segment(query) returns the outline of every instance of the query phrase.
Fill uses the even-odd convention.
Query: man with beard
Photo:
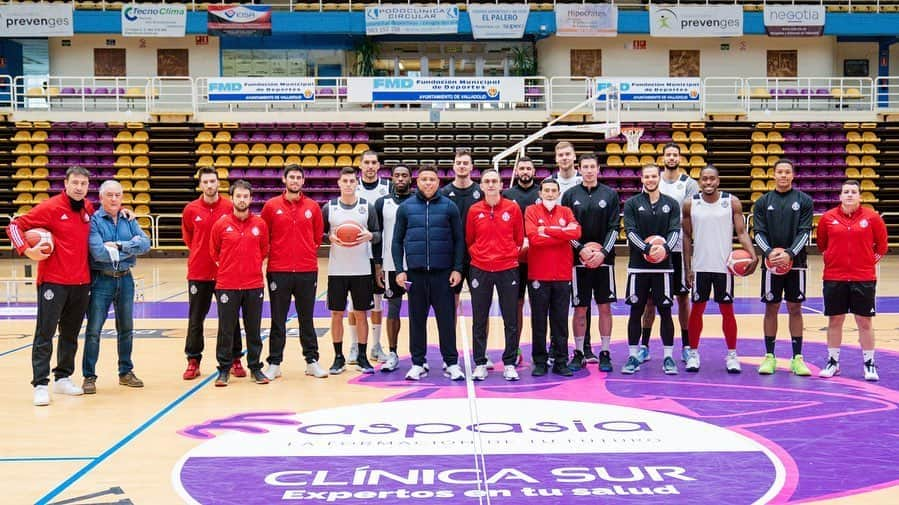
[[[375,264],[375,280],[384,290],[388,305],[386,324],[389,352],[386,360],[381,368],[381,372],[392,372],[398,367],[399,361],[397,351],[400,326],[400,311],[402,304],[402,297],[406,293],[405,286],[397,284],[396,280],[397,272],[392,253],[392,244],[397,212],[401,204],[411,197],[411,173],[408,167],[402,165],[398,165],[393,168],[392,173],[393,192],[378,199],[375,203],[375,213],[382,226],[382,240],[372,246]]]
[[[527,207],[540,201],[540,187],[534,180],[535,169],[532,159],[522,156],[516,161],[514,182],[510,188],[503,191],[502,196],[516,202],[519,206],[523,217]],[[522,253],[519,258],[518,296],[517,313],[517,325],[519,340],[522,331],[523,319],[523,309],[528,276],[527,250],[529,246],[526,236],[522,246]]]
[[[680,170],[680,162],[681,158],[680,147],[675,143],[668,143],[663,148],[663,155],[664,171],[661,177],[659,187],[661,193],[671,197],[680,203],[681,210],[686,200],[699,193],[699,188],[696,181]],[[678,316],[682,340],[682,350],[681,357],[683,361],[688,361],[690,346],[689,329],[690,309],[689,290],[687,286],[683,265],[682,244],[680,240],[672,247],[671,258],[673,271],[672,278],[672,291],[676,297],[678,308]],[[642,323],[642,344],[639,357],[642,361],[650,360],[649,345],[649,340],[654,320],[655,311],[651,299],[647,304]]]
[[[641,321],[647,301],[651,298],[660,315],[661,336],[664,348],[663,372],[668,375],[678,374],[677,366],[673,358],[674,328],[671,312],[672,302],[670,284],[672,269],[670,253],[680,236],[680,203],[659,191],[660,169],[654,165],[647,165],[642,168],[641,178],[643,191],[626,200],[624,208],[624,221],[630,252],[626,298],[630,308],[628,327],[629,358],[622,369],[623,374],[632,374],[639,370],[641,362],[638,356],[641,333]],[[647,242],[652,237],[661,237],[664,243]]]
[[[328,373],[320,366],[317,339],[313,319],[318,273],[317,251],[322,242],[323,220],[320,208],[317,203],[302,193],[305,176],[303,169],[299,165],[292,164],[285,166],[282,177],[285,188],[284,193],[267,201],[262,210],[261,216],[268,226],[271,247],[267,267],[267,278],[270,296],[271,324],[268,364],[264,372],[271,381],[280,376],[287,331],[286,324],[292,297],[297,311],[301,345],[306,364],[305,374],[319,378],[327,377]]]
[[[479,185],[471,179],[471,173],[473,166],[473,159],[470,151],[464,149],[456,150],[453,164],[454,180],[440,189],[441,194],[454,202],[459,210],[464,236],[467,214],[473,204],[483,199],[483,194]],[[464,282],[468,282],[469,274],[470,256],[466,248],[464,255],[462,277]],[[460,295],[462,288],[462,282],[453,287],[455,303],[458,308]]]
[[[218,266],[216,285],[217,308],[219,320],[219,329],[216,352],[218,364],[218,376],[215,382],[215,387],[224,387],[228,385],[232,359],[233,339],[238,338],[235,329],[238,318],[242,313],[247,344],[247,361],[252,379],[258,384],[268,384],[269,380],[263,372],[260,360],[262,350],[261,329],[263,290],[262,264],[269,252],[269,233],[265,221],[248,210],[252,200],[251,184],[239,179],[231,185],[230,191],[233,202],[232,213],[221,218],[211,227],[210,254]]]

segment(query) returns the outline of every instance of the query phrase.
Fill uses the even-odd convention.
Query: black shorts
[[[370,259],[371,265],[372,291],[374,295],[381,295],[385,294],[386,287],[379,287],[375,279],[375,263],[373,259]]]
[[[828,316],[850,313],[860,316],[869,317],[876,315],[875,307],[876,289],[876,281],[859,282],[855,281],[830,281],[824,280],[823,286],[824,314]]]
[[[626,302],[628,305],[645,304],[651,295],[654,304],[658,307],[668,307],[672,306],[671,277],[670,273],[664,272],[655,273],[643,272],[632,272],[628,274],[626,294]]]
[[[788,302],[799,303],[806,300],[805,290],[806,288],[806,270],[802,269],[793,269],[784,275],[774,275],[764,267],[764,262],[762,262],[761,301],[766,304],[779,303],[784,299]]]
[[[353,310],[360,311],[372,310],[373,306],[372,279],[370,275],[359,275],[355,276],[328,276],[328,291],[327,298],[329,311],[345,311],[347,307],[347,301],[348,295],[352,297]]]
[[[461,273],[462,281],[452,288],[454,294],[459,295],[463,288],[463,283],[469,283],[469,290],[470,288],[470,278],[469,280],[470,272],[470,264],[466,263],[463,266]]]
[[[686,280],[682,252],[676,251],[671,251],[671,260],[673,268],[673,272],[671,275],[671,281],[672,293],[675,295],[686,295],[690,292],[686,284]]]
[[[392,271],[386,272],[387,282],[384,291],[384,297],[389,300],[402,298],[406,293],[405,286],[399,286],[396,282],[397,273]]]
[[[572,289],[572,307],[586,307],[590,305],[591,294],[597,304],[605,304],[617,301],[617,296],[615,284],[614,269],[613,265],[604,265],[597,268],[575,267],[573,276]]]
[[[518,269],[519,273],[518,286],[518,300],[524,300],[527,289],[528,281],[528,263],[520,263]]]
[[[708,272],[695,272],[694,276],[692,298],[693,303],[707,302],[710,298],[713,287],[714,289],[714,301],[719,304],[732,304],[734,284],[732,275],[728,273]]]

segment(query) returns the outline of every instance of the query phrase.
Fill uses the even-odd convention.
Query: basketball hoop
[[[626,152],[631,153],[635,153],[639,152],[639,140],[644,132],[644,128],[634,127],[630,127],[628,128],[622,128],[621,133],[626,137],[627,141]]]

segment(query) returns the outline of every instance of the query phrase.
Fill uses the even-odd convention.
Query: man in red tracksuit
[[[819,222],[817,230],[817,244],[822,253],[824,262],[823,283],[824,312],[828,317],[827,339],[828,361],[818,376],[828,378],[840,373],[839,358],[843,324],[846,313],[853,312],[858,328],[864,363],[864,378],[869,381],[879,380],[874,360],[874,340],[873,319],[875,309],[877,270],[876,265],[888,249],[888,237],[885,222],[876,211],[860,206],[860,184],[854,180],[848,180],[841,186],[840,205],[824,213]]]
[[[286,342],[286,325],[291,299],[294,299],[299,325],[301,346],[306,363],[305,374],[320,378],[328,377],[328,372],[318,364],[319,356],[317,340],[313,319],[318,273],[318,262],[317,251],[322,241],[324,224],[319,204],[301,192],[306,175],[300,165],[290,164],[283,169],[282,181],[285,185],[285,193],[267,201],[260,215],[269,228],[271,246],[267,269],[271,314],[271,332],[269,338],[269,364],[264,373],[271,381],[281,375],[280,367]]]
[[[560,196],[559,183],[553,179],[546,179],[541,184],[541,201],[527,208],[525,214],[525,231],[529,242],[528,257],[529,296],[531,301],[533,376],[541,376],[547,373],[546,331],[548,314],[554,353],[553,373],[565,376],[573,375],[567,364],[568,312],[573,264],[573,253],[570,241],[580,239],[581,228],[570,209],[557,204]]]
[[[65,192],[44,201],[27,213],[12,220],[7,229],[7,233],[17,253],[38,262],[37,288],[38,292],[37,322],[32,350],[32,361],[34,394],[33,403],[38,406],[50,405],[50,395],[48,389],[53,336],[58,325],[59,335],[56,367],[52,370],[55,378],[54,392],[74,396],[83,394],[83,390],[72,382],[70,377],[74,371],[78,334],[88,307],[91,278],[89,268],[88,238],[93,205],[86,199],[89,183],[89,172],[81,167],[72,167],[67,170],[65,178]],[[51,255],[42,252],[42,243],[30,247],[24,237],[25,232],[34,228],[44,228],[51,232],[55,246]]]
[[[262,350],[261,323],[263,300],[263,285],[262,264],[269,251],[269,231],[264,220],[250,212],[249,207],[252,200],[251,186],[247,181],[239,180],[233,183],[230,189],[233,205],[232,213],[219,219],[211,228],[210,253],[218,268],[215,290],[219,322],[216,352],[218,364],[218,377],[215,383],[217,387],[227,386],[233,357],[233,339],[240,337],[233,332],[240,313],[242,313],[247,344],[247,361],[251,376],[257,384],[267,384],[269,380],[262,371],[260,359]]]
[[[187,274],[189,299],[189,315],[185,349],[188,365],[183,374],[183,380],[190,380],[200,376],[200,364],[204,347],[204,322],[210,307],[214,291],[217,267],[212,259],[209,246],[210,232],[213,225],[219,218],[232,212],[232,202],[219,194],[219,181],[216,169],[209,167],[203,167],[198,170],[199,185],[202,196],[187,204],[182,213],[182,238],[189,251]],[[235,338],[233,344],[233,364],[231,373],[237,377],[245,377],[246,373],[241,365],[240,357],[242,352],[239,323],[235,323]]]
[[[494,168],[483,171],[480,185],[484,195],[484,199],[472,205],[467,214],[466,233],[466,242],[471,258],[469,281],[471,293],[473,350],[476,367],[472,375],[473,380],[485,380],[488,373],[486,350],[489,313],[495,286],[497,291],[504,325],[505,343],[503,358],[504,367],[503,376],[508,381],[519,380],[515,365],[518,352],[519,340],[517,317],[518,273],[518,258],[524,235],[523,219],[518,204],[501,196],[502,183],[498,172]]]

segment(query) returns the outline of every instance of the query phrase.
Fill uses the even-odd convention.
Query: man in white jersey
[[[699,192],[698,184],[679,168],[681,154],[679,145],[673,142],[665,145],[663,149],[663,158],[664,170],[660,179],[659,188],[662,193],[671,197],[678,201],[683,209],[684,202]],[[684,273],[682,251],[682,242],[680,239],[672,249],[671,258],[673,268],[672,281],[672,293],[676,296],[682,341],[682,360],[686,361],[689,356],[690,343],[688,327],[689,327],[690,310],[689,291]],[[650,357],[648,345],[652,326],[654,322],[655,312],[651,300],[647,305],[642,322],[642,341],[638,357],[643,361],[648,361]]]
[[[380,198],[389,194],[392,189],[390,179],[378,177],[380,166],[378,155],[375,151],[368,150],[363,153],[360,162],[360,176],[359,183],[356,188],[356,195],[366,200],[372,205]],[[371,312],[371,360],[377,362],[384,362],[388,358],[381,347],[380,340],[382,329],[382,299],[384,292],[384,287],[376,283],[373,286],[374,303]],[[351,300],[348,319],[351,344],[348,359],[349,364],[356,364],[358,351],[358,340],[356,328],[355,313]],[[371,266],[372,275],[374,280],[374,262],[372,259]]]
[[[735,231],[742,247],[751,254],[752,261],[745,274],[751,276],[758,264],[758,258],[745,227],[740,199],[730,194],[718,190],[720,181],[717,169],[711,165],[707,165],[700,174],[701,193],[694,195],[683,204],[682,217],[684,266],[688,284],[693,290],[692,300],[693,304],[689,320],[690,354],[686,361],[686,372],[698,372],[700,367],[698,347],[703,324],[703,313],[714,286],[714,297],[722,316],[722,327],[728,350],[725,363],[728,373],[740,373],[741,369],[736,351],[737,325],[733,309],[733,277],[727,268],[727,261],[732,249],[732,239]]]
[[[357,178],[355,168],[345,166],[341,171],[338,181],[340,197],[325,203],[322,210],[324,225],[324,239],[330,242],[328,282],[328,307],[331,312],[331,331],[335,354],[334,362],[329,371],[332,375],[342,373],[347,365],[342,351],[343,329],[343,318],[346,311],[348,294],[352,298],[358,341],[357,369],[364,373],[373,373],[374,369],[366,357],[368,331],[366,311],[371,309],[373,303],[371,263],[369,242],[380,241],[380,227],[371,204],[366,200],[356,195]],[[333,232],[344,223],[354,223],[362,229],[354,241],[344,242]]]
[[[384,295],[388,303],[386,324],[389,352],[387,359],[381,367],[381,372],[393,372],[399,365],[397,350],[398,336],[400,328],[400,311],[402,303],[402,297],[406,293],[405,286],[398,285],[396,281],[396,269],[392,254],[392,243],[397,212],[401,204],[412,196],[411,187],[411,173],[409,168],[403,165],[398,165],[393,168],[392,173],[393,192],[378,199],[375,204],[375,213],[382,226],[382,241],[372,245],[375,265],[375,281],[384,291]]]
[[[562,141],[555,145],[555,158],[558,168],[558,172],[551,177],[558,182],[560,189],[559,199],[563,196],[566,190],[583,182],[575,167],[576,155],[574,147],[570,142]]]

